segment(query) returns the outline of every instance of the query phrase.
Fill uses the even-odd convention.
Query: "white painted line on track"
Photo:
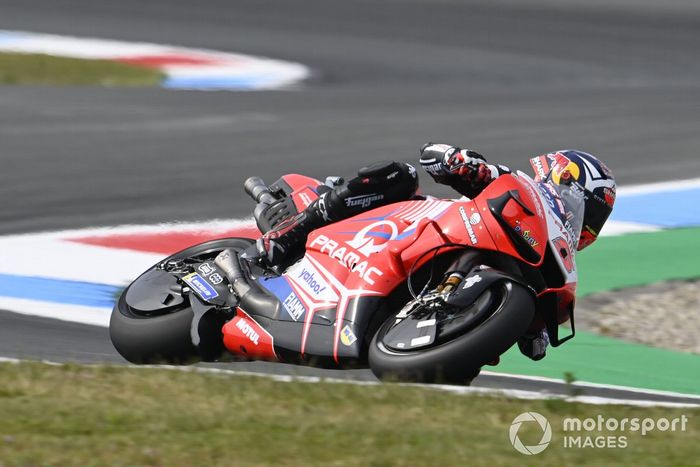
[[[66,304],[30,299],[26,299],[6,297],[0,297],[0,309],[24,315],[48,318],[81,324],[103,327],[108,327],[112,309],[104,307],[94,307],[72,304]]]
[[[640,407],[695,408],[700,408],[700,404],[632,399],[621,399],[590,396],[568,396],[556,394],[545,394],[541,392],[512,389],[502,389],[466,386],[439,385],[404,383],[384,383],[376,381],[361,381],[345,379],[310,376],[283,375],[213,368],[172,366],[168,365],[127,365],[133,369],[158,369],[187,372],[265,378],[280,382],[291,383],[316,384],[320,383],[335,384],[345,384],[357,386],[377,386],[389,384],[406,387],[413,387],[467,396],[474,395],[500,396],[513,399],[528,400],[561,400],[566,402],[590,405],[620,405]],[[9,363],[16,364],[24,361],[14,358],[0,357],[0,363]],[[63,365],[59,363],[48,361],[41,362],[48,365]],[[87,364],[84,366],[113,366],[117,365],[99,365]]]
[[[597,405],[628,405],[646,407],[690,407],[695,408],[700,407],[700,401],[699,404],[649,401],[641,399],[621,399],[587,396],[568,396],[523,390],[490,388],[470,386],[436,385],[412,383],[384,383],[376,381],[360,381],[335,378],[316,377],[289,375],[276,375],[246,371],[206,368],[194,368],[193,371],[271,378],[278,381],[289,382],[297,381],[301,382],[316,383],[322,382],[372,386],[387,384],[395,384],[400,386],[424,388],[465,395],[474,394],[499,395],[512,398],[531,400],[553,399]],[[156,366],[152,368],[169,368],[182,370],[182,367]],[[629,390],[634,392],[635,388],[620,387],[621,390]],[[688,397],[684,394],[678,394],[678,397]]]

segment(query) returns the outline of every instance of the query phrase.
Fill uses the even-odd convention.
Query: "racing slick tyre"
[[[217,314],[208,313],[200,320],[198,330],[201,342],[196,346],[192,344],[191,329],[194,313],[189,303],[189,299],[183,297],[182,303],[175,307],[168,308],[166,313],[145,312],[128,305],[129,290],[135,286],[158,298],[170,292],[166,287],[155,287],[148,283],[147,275],[155,269],[155,264],[125,289],[119,298],[112,312],[109,329],[112,343],[121,356],[133,363],[156,363],[187,364],[202,360],[209,361],[217,359],[224,351],[221,329],[225,320]],[[250,239],[238,238],[229,238],[201,243],[176,253],[162,261],[192,258],[199,260],[213,259],[221,250],[228,248],[242,250],[248,247],[254,242]],[[176,285],[174,277],[170,281]]]
[[[468,384],[478,375],[482,366],[496,359],[513,345],[526,331],[534,315],[535,303],[531,292],[524,286],[512,281],[503,281],[484,291],[471,307],[461,311],[468,314],[476,306],[483,307],[487,313],[480,313],[484,318],[477,324],[457,334],[452,333],[447,340],[437,341],[434,345],[423,349],[405,350],[386,347],[383,339],[396,322],[395,314],[391,316],[379,327],[370,344],[368,357],[371,370],[381,380],[429,383]]]

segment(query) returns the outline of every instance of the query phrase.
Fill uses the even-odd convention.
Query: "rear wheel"
[[[180,297],[175,291],[180,289],[175,277],[165,272],[159,277],[153,278],[156,265],[144,273],[122,292],[111,315],[110,326],[110,337],[115,348],[125,359],[133,363],[150,363],[163,362],[177,364],[191,363],[203,360],[216,360],[224,350],[221,332],[226,317],[217,313],[209,312],[200,320],[198,329],[201,342],[195,346],[191,337],[191,328],[194,315],[187,296]],[[186,249],[171,256],[164,260],[188,260],[203,261],[212,259],[222,250],[228,248],[242,250],[252,245],[252,239],[232,238],[206,242]],[[171,295],[177,305],[147,310],[129,305],[129,291],[135,287],[139,288],[139,294],[152,294],[155,303],[163,303],[161,297]]]
[[[534,315],[534,299],[528,289],[522,285],[511,281],[500,281],[484,291],[471,307],[462,310],[465,320],[460,315],[437,321],[441,330],[440,337],[433,346],[415,350],[391,348],[383,341],[397,321],[395,315],[386,320],[374,336],[369,348],[369,363],[372,371],[380,380],[434,383],[468,384],[477,375],[483,365],[494,360],[514,344],[526,331]],[[467,324],[476,313],[480,318],[480,322]]]

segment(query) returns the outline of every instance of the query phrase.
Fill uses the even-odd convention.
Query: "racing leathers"
[[[357,176],[346,183],[332,188],[324,185],[318,187],[319,197],[304,210],[295,216],[283,221],[259,240],[257,245],[260,258],[270,266],[283,268],[297,260],[303,254],[307,236],[314,229],[358,214],[364,211],[388,204],[409,199],[414,196],[418,188],[418,178],[415,168],[408,164],[390,161],[376,163],[360,169]],[[272,210],[279,209],[274,203],[266,209]],[[274,213],[263,212],[264,217],[273,217]]]
[[[389,161],[376,163],[360,169],[357,176],[346,183],[332,188],[323,185],[319,188],[320,196],[302,212],[281,222],[272,230],[266,233],[257,243],[259,260],[271,268],[283,269],[303,255],[307,236],[312,231],[320,227],[387,204],[410,199],[415,196],[418,188],[418,178],[415,168],[409,164]],[[436,182],[450,186],[462,195],[472,198],[476,196],[494,179],[511,171],[505,166],[488,164],[483,156],[476,152],[444,144],[427,143],[420,149],[420,163]],[[544,358],[548,341],[546,330],[525,334],[518,343],[521,352],[533,360]],[[278,208],[273,204],[266,209],[274,210]]]

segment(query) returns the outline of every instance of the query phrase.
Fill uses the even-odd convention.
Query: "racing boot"
[[[326,214],[326,198],[329,193],[325,193],[311,204],[303,211],[283,221],[257,241],[256,245],[260,262],[269,268],[284,269],[302,256],[307,237],[310,232],[330,222],[330,218]]]
[[[533,332],[529,332],[522,336],[517,342],[519,349],[522,354],[535,361],[540,360],[546,356],[546,350],[549,344],[549,337],[546,329]]]

